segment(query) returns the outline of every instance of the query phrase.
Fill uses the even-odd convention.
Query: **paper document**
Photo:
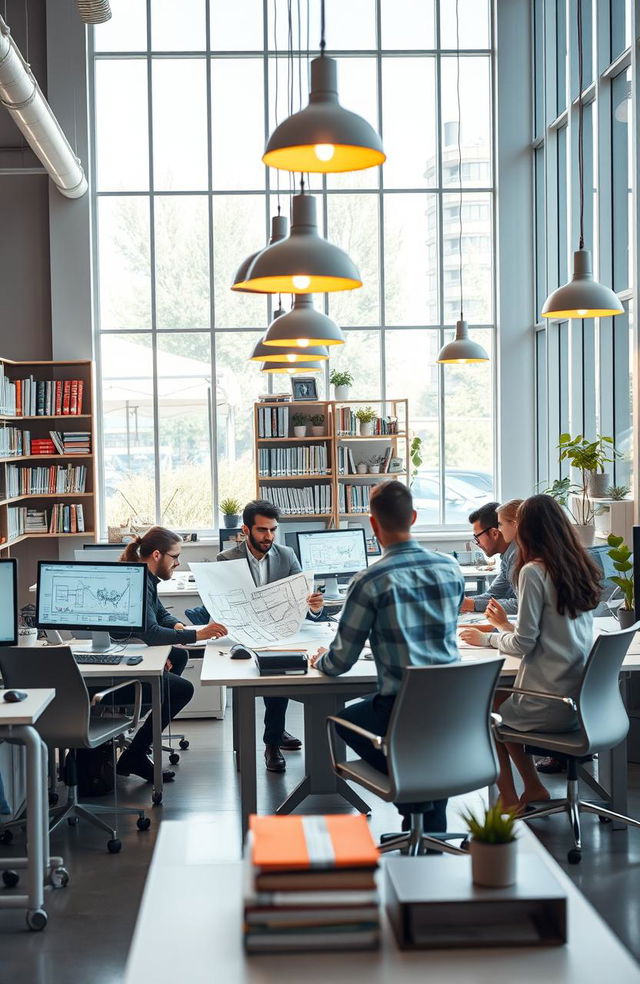
[[[309,572],[302,572],[263,586],[255,586],[247,562],[243,559],[218,563],[192,563],[190,568],[195,577],[198,592],[212,619],[225,625],[233,639],[252,648],[277,644],[292,637],[298,633],[305,619],[308,609],[306,598],[313,590],[314,574]]]

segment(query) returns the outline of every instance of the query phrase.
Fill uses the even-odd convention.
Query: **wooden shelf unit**
[[[345,484],[369,488],[377,482],[393,478],[404,482],[408,482],[410,458],[408,399],[369,400],[340,401],[261,401],[254,404],[254,443],[256,494],[259,498],[270,498],[269,492],[280,485],[283,491],[292,488],[306,489],[311,485],[330,485],[331,509],[329,513],[307,513],[283,512],[283,519],[296,520],[329,520],[328,526],[337,526],[341,519],[367,516],[369,511],[345,512],[340,510],[339,487]],[[327,448],[327,474],[260,474],[260,450],[316,445],[320,442]],[[395,417],[398,422],[398,433],[368,435],[337,433],[337,410],[360,406],[379,408],[379,417]],[[355,463],[375,453],[383,455],[387,446],[391,447],[391,458],[401,458],[402,466],[400,471],[377,473],[338,473],[338,448],[352,443]],[[321,413],[325,415],[326,433],[320,436],[308,434],[303,437],[293,437],[292,417],[294,413],[302,413],[310,417],[313,413]],[[268,422],[270,431],[277,425],[281,436],[264,436],[266,410],[271,411],[272,415]]]
[[[1,456],[0,464],[0,550],[5,551],[24,541],[47,537],[53,540],[70,536],[95,538],[96,522],[96,489],[94,457],[96,435],[94,409],[94,364],[91,360],[48,361],[14,361],[0,357],[0,363],[6,379],[12,381],[33,377],[34,381],[53,381],[82,380],[83,386],[81,413],[76,414],[20,415],[0,414],[0,431],[10,427],[29,432],[32,439],[50,438],[50,430],[69,433],[81,431],[90,433],[91,453],[61,453]],[[87,466],[85,491],[76,493],[27,493],[7,497],[7,477],[9,465],[37,467],[39,462],[46,467],[70,464]],[[53,506],[57,503],[70,504],[76,501],[83,503],[84,531],[60,533],[26,532],[9,538],[9,510],[18,506],[34,504],[46,510],[48,525],[51,521]]]

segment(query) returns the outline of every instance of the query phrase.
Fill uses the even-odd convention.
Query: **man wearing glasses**
[[[487,557],[501,554],[499,572],[487,591],[470,598],[464,597],[460,612],[484,612],[491,598],[498,598],[507,614],[517,614],[517,597],[512,581],[512,574],[517,554],[515,541],[507,544],[498,526],[497,502],[490,502],[475,511],[468,517],[473,529],[473,539]]]

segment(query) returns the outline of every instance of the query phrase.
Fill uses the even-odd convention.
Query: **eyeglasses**
[[[165,556],[167,556],[173,559],[173,560],[177,560],[180,558],[180,554],[173,554],[169,552],[163,552]]]
[[[491,526],[482,530],[478,533],[473,535],[473,539],[478,546],[479,544],[480,537],[495,527]]]

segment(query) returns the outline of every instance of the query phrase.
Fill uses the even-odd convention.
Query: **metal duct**
[[[112,16],[109,0],[76,0],[77,5],[80,16],[83,22],[87,24],[99,24],[104,23],[109,20]]]
[[[0,16],[0,103],[5,106],[35,153],[62,194],[70,198],[80,198],[87,192],[87,181],[80,161],[75,155],[28,65],[10,35],[10,28]]]

